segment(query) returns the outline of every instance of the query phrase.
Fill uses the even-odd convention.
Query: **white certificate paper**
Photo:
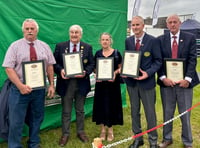
[[[113,57],[109,57],[111,58],[97,58],[97,64],[96,69],[97,73],[96,77],[97,75],[96,79],[99,80],[111,80],[113,79],[114,65],[114,61]]]
[[[177,60],[171,59],[165,59],[166,71],[167,78],[171,79],[171,80],[176,82],[177,81],[183,80],[184,78],[184,60],[176,59]]]
[[[46,87],[46,78],[44,65],[44,61],[42,60],[38,61],[23,62],[22,65],[23,75],[24,83],[29,86],[33,89],[37,89]]]
[[[71,53],[63,54],[64,70],[65,68],[66,77],[74,77],[76,75],[82,75],[83,73],[83,67],[80,53],[78,52],[74,53]]]
[[[121,75],[133,77],[138,77],[139,73],[140,61],[141,57],[140,59],[141,55],[140,52],[130,51],[126,51],[125,50],[123,59],[122,68]]]

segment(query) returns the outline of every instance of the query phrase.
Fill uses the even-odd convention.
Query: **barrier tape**
[[[190,108],[188,109],[184,112],[169,120],[157,126],[143,132],[135,135],[131,137],[129,137],[125,139],[109,144],[105,146],[103,145],[99,146],[98,148],[108,148],[124,143],[129,141],[135,138],[139,137],[152,131],[164,126],[165,125],[166,125],[175,120],[179,118],[185,114],[189,112],[195,108],[200,105],[200,102],[194,105]]]

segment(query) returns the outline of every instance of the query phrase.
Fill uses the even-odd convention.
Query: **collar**
[[[172,36],[176,36],[178,40],[180,34],[180,30],[174,35],[170,32],[170,38],[172,39],[174,37]]]
[[[140,41],[140,43],[141,43],[145,34],[145,32],[144,32],[141,37],[137,38],[136,37],[135,35],[135,43],[138,38]]]

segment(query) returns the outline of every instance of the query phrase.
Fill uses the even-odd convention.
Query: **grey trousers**
[[[131,109],[132,123],[132,129],[134,134],[137,134],[142,132],[141,125],[140,111],[141,103],[142,102],[144,109],[147,122],[147,128],[150,129],[156,126],[157,125],[156,121],[157,123],[155,108],[156,97],[155,92],[155,88],[146,90],[137,86],[133,87],[127,86],[128,93],[130,98]],[[148,133],[149,144],[153,145],[157,144],[157,136],[158,138],[157,131],[155,130],[153,131]],[[141,137],[136,138],[136,140],[141,140],[143,139],[142,135]]]
[[[178,112],[181,113],[185,112],[187,109],[191,108],[192,104],[193,90],[194,89],[182,88],[177,85],[173,87],[162,87],[160,88],[162,101],[164,118],[164,122],[165,122],[173,118],[174,117],[174,113],[177,105],[178,109]],[[183,144],[188,146],[192,146],[192,136],[190,118],[190,112],[189,112],[181,117],[182,129],[182,136],[181,134]],[[172,141],[172,134],[173,122],[171,122],[163,127],[163,140],[170,141]]]
[[[66,90],[66,94],[62,99],[62,132],[63,136],[67,136],[70,135],[70,131],[71,115],[73,106],[74,104],[76,115],[76,121],[77,133],[80,133],[84,131],[84,107],[85,97],[80,95],[78,91],[77,80],[75,79],[70,79],[70,80],[67,91]]]

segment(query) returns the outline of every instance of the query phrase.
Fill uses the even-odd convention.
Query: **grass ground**
[[[99,127],[94,124],[96,123],[91,122],[91,117],[89,117],[85,119],[85,128],[88,135],[90,139],[89,143],[84,144],[77,139],[76,134],[76,126],[74,121],[71,125],[71,134],[70,139],[65,148],[92,148],[91,144],[94,138],[99,136],[100,129]],[[131,123],[130,108],[129,99],[127,96],[127,105],[128,106],[123,109],[124,117],[124,125],[122,126],[114,126],[114,134],[115,138],[113,142],[116,142],[130,137],[132,136],[131,127]],[[56,128],[58,129],[54,129],[41,131],[40,135],[41,139],[41,144],[42,148],[60,148],[59,144],[58,146],[58,141],[61,135],[61,128]],[[200,118],[199,120],[200,114],[200,106],[195,107],[191,112],[191,118],[193,137],[194,142],[193,143],[193,147],[196,148],[200,148]],[[173,137],[174,143],[168,148],[181,148],[183,147],[181,139],[181,125],[179,117],[177,120],[174,120],[173,125]],[[159,93],[159,89],[157,86],[157,99],[156,106],[157,120],[157,124],[159,125],[163,123],[163,115],[160,96]],[[194,92],[193,105],[194,105],[200,102],[200,85],[198,85],[198,86],[194,88]],[[146,121],[143,109],[142,107],[141,112],[141,114],[142,128],[144,132],[146,129]],[[128,147],[132,142],[132,140],[131,140],[113,147],[114,148],[128,148]],[[145,144],[140,148],[149,148],[147,136],[145,133],[144,138]],[[157,129],[159,137],[158,142],[162,142],[162,127],[158,129]],[[6,144],[5,142],[0,144],[0,148],[7,148],[7,142]],[[200,59],[198,59],[197,71],[200,72]],[[27,138],[26,136],[22,141],[24,145],[25,147]],[[108,143],[107,141],[103,142],[104,145],[111,144],[112,142]],[[176,115],[177,117],[178,113],[176,110],[175,117]]]

